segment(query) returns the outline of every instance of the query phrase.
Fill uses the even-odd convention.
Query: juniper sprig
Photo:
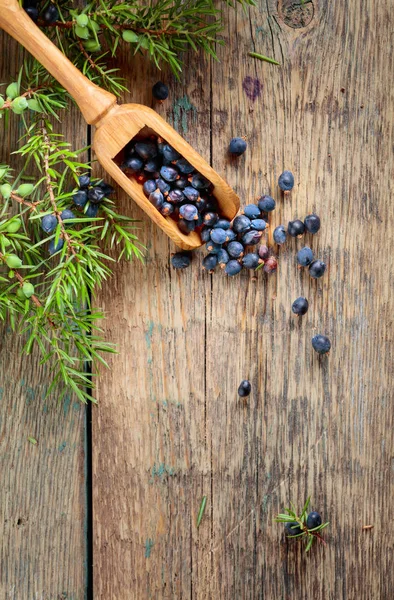
[[[329,522],[322,523],[320,516],[319,519],[321,524],[312,528],[308,528],[307,523],[307,513],[310,502],[310,495],[304,505],[299,516],[296,509],[292,503],[290,508],[284,508],[285,512],[277,515],[277,517],[273,520],[278,523],[284,523],[287,528],[287,537],[291,539],[302,539],[306,541],[305,551],[308,552],[316,538],[325,545],[326,543],[320,534],[321,531],[329,525]],[[294,531],[294,535],[290,535],[293,529]]]

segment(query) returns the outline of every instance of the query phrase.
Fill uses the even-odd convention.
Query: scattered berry
[[[235,233],[239,234],[242,233],[249,231],[251,227],[251,221],[247,216],[243,215],[238,215],[234,220],[232,224],[232,227]]]
[[[301,236],[304,234],[305,230],[305,226],[303,222],[301,220],[297,219],[298,220],[290,221],[288,224],[287,233],[292,237],[296,237]]]
[[[225,243],[227,239],[227,234],[225,230],[220,228],[213,228],[211,231],[211,239],[214,243],[221,244]]]
[[[249,204],[244,207],[243,212],[245,216],[252,220],[253,219],[257,219],[261,216],[261,212],[259,208],[256,204]]]
[[[236,260],[229,260],[225,267],[225,273],[229,276],[234,276],[238,274],[242,269],[242,265]]]
[[[297,256],[297,261],[300,266],[305,267],[309,265],[310,265],[313,260],[313,253],[310,247],[303,247],[298,251]]]
[[[230,256],[237,259],[237,258],[241,258],[244,254],[244,247],[240,242],[236,241],[233,241],[228,244],[227,249],[228,252]]]
[[[246,397],[250,395],[251,391],[251,385],[250,381],[246,380],[242,380],[238,388],[238,395],[241,397]]]
[[[237,234],[231,229],[229,230],[227,230],[227,240],[228,242],[235,241],[237,238]]]
[[[202,262],[202,266],[209,272],[214,270],[218,263],[218,258],[216,254],[209,254],[203,258]]]
[[[279,245],[281,245],[285,243],[287,235],[286,232],[285,228],[283,225],[279,225],[281,226],[276,227],[273,233],[273,238],[275,242]]]
[[[264,263],[263,269],[265,273],[270,274],[276,271],[278,265],[277,261],[275,257],[269,257]]]
[[[264,260],[267,260],[269,257],[269,250],[267,246],[265,245],[261,245],[258,250],[259,257]]]
[[[259,199],[258,204],[258,206],[261,212],[272,212],[275,208],[276,204],[274,199],[272,197],[265,195],[264,195]]]
[[[243,138],[237,137],[231,139],[229,146],[229,152],[234,155],[239,156],[241,155],[246,151],[247,145],[246,141]]]
[[[292,311],[294,314],[302,316],[303,315],[308,311],[309,305],[308,300],[304,297],[299,297],[293,302],[292,307]]]
[[[322,277],[326,269],[326,266],[324,262],[318,259],[319,260],[314,260],[309,266],[309,272],[311,276],[312,277],[316,279]]]
[[[293,174],[289,171],[284,171],[280,176],[278,180],[278,184],[281,190],[287,192],[292,190],[294,186],[294,178]]]
[[[267,224],[265,220],[261,219],[255,219],[251,221],[251,228],[258,231],[264,231],[266,228]]]
[[[316,234],[319,230],[321,225],[320,218],[315,214],[311,214],[306,217],[304,221],[304,224],[307,231],[312,234]]]
[[[247,253],[242,259],[242,263],[243,267],[245,267],[249,269],[256,269],[258,265],[262,262],[258,254],[252,253]]]
[[[311,511],[313,512],[309,513],[307,518],[306,525],[308,529],[313,529],[320,526],[322,523],[322,519],[319,513],[315,511]]]
[[[328,337],[324,336],[325,335],[318,334],[312,338],[312,345],[315,351],[320,354],[325,354],[329,352],[331,347],[331,343]]]
[[[229,262],[230,258],[228,252],[223,248],[217,253],[218,263],[222,268]]]
[[[223,218],[219,218],[217,222],[215,223],[214,228],[220,228],[226,231],[230,229],[231,224],[229,220]]]
[[[206,245],[206,249],[209,253],[216,254],[222,249],[222,245],[220,244],[215,243],[212,241],[208,241]]]
[[[183,269],[189,267],[191,263],[191,253],[187,252],[177,252],[172,256],[171,261],[173,267],[177,269]]]
[[[208,242],[210,239],[211,229],[207,227],[204,227],[201,231],[201,238],[202,242]]]
[[[246,246],[254,245],[258,244],[262,235],[261,231],[252,230],[247,232],[243,234],[242,239],[242,243]]]
[[[153,85],[152,90],[152,94],[154,98],[161,101],[166,100],[169,94],[168,86],[162,82],[158,81]]]
[[[287,522],[285,525],[285,532],[287,536],[294,536],[299,535],[304,532],[303,531],[300,526],[298,522]]]

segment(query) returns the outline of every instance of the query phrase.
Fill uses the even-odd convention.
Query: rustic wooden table
[[[245,12],[226,9],[225,47],[219,49],[220,63],[188,55],[181,84],[166,76],[171,88],[170,99],[159,109],[237,190],[244,204],[269,191],[278,198],[277,177],[283,168],[290,168],[297,178],[293,195],[280,201],[271,221],[272,227],[316,210],[322,218],[322,231],[311,241],[313,248],[328,264],[328,273],[318,282],[296,268],[294,255],[302,240],[291,241],[279,251],[279,271],[273,276],[245,274],[233,279],[202,272],[199,252],[191,269],[177,273],[168,265],[173,244],[122,194],[119,201],[126,213],[142,220],[139,236],[148,247],[146,265],[121,266],[97,302],[107,311],[106,332],[121,349],[99,381],[90,434],[85,411],[71,396],[59,407],[55,399],[42,403],[50,375],[33,359],[19,358],[21,344],[4,325],[0,340],[0,521],[0,600],[80,600],[94,596],[98,600],[196,599],[389,600],[393,592],[391,513],[393,509],[393,269],[393,104],[392,4],[369,0],[294,2],[269,0]],[[317,545],[308,556],[297,543],[287,543],[273,516],[291,500],[300,504],[309,493],[313,504],[331,524],[325,535],[328,546]],[[160,77],[144,60],[132,61],[125,53],[123,69],[131,90],[130,100],[151,104],[151,85]],[[6,35],[0,35],[0,81],[10,81],[21,61],[21,52]],[[75,109],[61,125],[77,148],[87,143],[87,130]],[[245,155],[235,162],[226,157],[226,147],[232,135],[246,135],[250,144]],[[319,359],[309,344],[315,332],[326,332],[334,343],[329,358]],[[0,163],[21,134],[16,117],[6,133],[1,128]],[[291,302],[302,293],[310,299],[310,310],[302,321],[291,316]],[[242,378],[250,378],[254,390],[247,403],[240,402],[235,392]],[[247,57],[252,49],[277,58],[283,65],[279,68]],[[200,528],[196,529],[196,518],[202,496],[207,495],[207,509]],[[26,442],[29,434],[40,440],[36,447]]]

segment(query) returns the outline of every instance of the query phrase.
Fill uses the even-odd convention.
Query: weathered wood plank
[[[220,50],[221,63],[212,65],[212,113],[210,99],[210,71],[205,63],[190,63],[183,86],[172,85],[173,116],[180,130],[206,157],[211,139],[213,167],[226,178],[246,203],[271,190],[279,201],[271,226],[316,210],[322,216],[322,231],[313,239],[305,239],[329,265],[327,276],[317,283],[296,269],[294,254],[304,241],[292,240],[279,252],[280,266],[276,277],[243,275],[230,281],[221,274],[203,274],[197,261],[187,273],[177,273],[168,268],[170,244],[131,204],[129,213],[143,218],[142,239],[150,245],[147,264],[118,268],[114,287],[103,292],[101,303],[110,316],[106,332],[119,343],[121,355],[111,360],[111,371],[102,376],[98,389],[99,408],[94,411],[94,459],[95,588],[97,598],[226,598],[346,599],[389,598],[394,579],[388,562],[394,546],[381,517],[392,505],[393,416],[389,401],[393,366],[391,349],[393,296],[391,263],[393,206],[389,196],[393,129],[389,3],[383,2],[314,3],[313,19],[294,4],[269,1],[247,13],[227,11],[226,48]],[[297,543],[286,543],[273,518],[290,500],[301,504],[308,494],[331,525],[326,535],[329,546],[316,548],[306,557]],[[142,65],[133,63],[132,100],[150,103],[149,90],[155,76]],[[237,162],[226,157],[225,148],[232,135],[248,135],[249,149]],[[281,200],[275,181],[284,167],[294,170],[297,182],[293,194]],[[316,331],[330,335],[334,346],[329,358],[318,359],[309,342]],[[302,293],[310,299],[310,310],[301,322],[291,315],[291,302]],[[252,380],[253,393],[245,405],[236,398],[237,383],[246,376]],[[283,65],[281,69],[247,58],[250,49],[277,58]],[[195,522],[202,494],[208,494],[207,512],[197,532]],[[372,531],[362,531],[363,524],[374,524]]]
[[[85,461],[85,410],[71,395],[59,406],[55,395],[43,402],[50,380],[50,373],[39,364],[39,356],[20,357],[23,340],[13,334],[7,326],[0,325],[0,469],[2,476],[0,495],[0,518],[2,533],[0,540],[0,597],[5,600],[84,600],[86,590],[86,524]],[[0,31],[0,82],[10,82],[22,63],[22,54],[10,37]],[[5,132],[2,121],[0,131],[0,162],[9,162],[9,151],[17,148],[17,140],[22,134],[19,117],[12,117],[9,129]],[[77,111],[73,110],[62,125],[62,132],[78,147],[86,145],[86,128]],[[38,440],[38,445],[33,445],[26,439],[30,436]],[[14,156],[11,161],[13,165],[19,164]]]

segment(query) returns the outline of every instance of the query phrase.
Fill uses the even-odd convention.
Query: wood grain
[[[297,6],[269,0],[248,11],[226,9],[225,48],[219,50],[220,64],[188,57],[182,85],[172,82],[167,112],[183,135],[206,157],[212,148],[212,166],[226,178],[245,204],[270,191],[279,201],[270,223],[274,226],[317,210],[324,224],[316,237],[290,241],[280,250],[277,276],[243,274],[235,279],[202,273],[199,252],[190,270],[176,273],[168,264],[172,245],[123,197],[122,207],[143,220],[140,238],[149,245],[147,264],[118,267],[114,285],[102,292],[100,303],[108,311],[107,334],[118,343],[121,354],[111,359],[111,370],[101,377],[98,393],[99,407],[94,410],[94,482],[95,598],[116,600],[176,598],[205,599],[390,599],[393,582],[391,558],[394,545],[385,520],[393,506],[393,447],[392,374],[393,298],[392,235],[393,207],[389,191],[392,187],[393,100],[390,3],[386,1],[313,2],[313,19],[297,15]],[[300,545],[284,541],[282,527],[273,523],[274,515],[291,501],[301,504],[310,493],[313,505],[331,524],[325,536],[328,543],[305,556]],[[306,241],[328,263],[328,273],[318,283],[295,267],[295,251]],[[131,75],[132,101],[150,102],[149,87],[159,77],[139,62]],[[237,162],[226,158],[226,146],[233,135],[247,135],[250,146]],[[329,357],[320,358],[312,351],[310,339],[317,331],[329,335],[334,346]],[[294,171],[297,183],[291,196],[281,197],[275,181],[284,167]],[[301,321],[292,317],[291,302],[302,293],[310,299],[310,311]],[[254,391],[246,404],[239,401],[235,393],[240,379],[251,379]],[[248,50],[274,57],[282,63],[281,69],[247,57]],[[208,495],[207,510],[198,531],[195,524],[202,495]],[[362,530],[363,524],[374,524],[373,531]]]
[[[84,600],[86,589],[86,541],[85,444],[85,411],[73,396],[68,396],[60,405],[55,394],[43,402],[52,377],[47,369],[39,365],[40,355],[20,358],[23,339],[12,333],[7,325],[0,324],[0,467],[1,477],[0,500],[0,600]],[[4,33],[0,32],[0,81],[8,83],[16,78],[23,59],[21,49]],[[20,117],[11,115],[9,128],[0,123],[0,164],[9,161],[10,152],[18,147],[18,140],[23,133]],[[60,127],[68,140],[72,140],[75,148],[84,147],[87,143],[86,129],[78,111],[74,109]],[[11,160],[16,172],[21,164],[14,155]],[[28,441],[28,437],[34,437],[39,442],[35,446]]]

